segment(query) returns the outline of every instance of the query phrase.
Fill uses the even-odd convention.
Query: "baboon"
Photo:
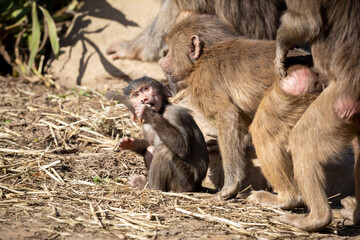
[[[326,84],[325,80],[321,81],[319,77],[307,67],[298,65],[288,67],[289,76],[275,82],[266,92],[258,108],[253,121],[250,126],[250,131],[257,156],[260,162],[262,171],[276,194],[263,191],[253,192],[248,198],[248,200],[265,206],[278,207],[285,209],[290,209],[303,204],[301,196],[293,177],[293,166],[291,157],[291,153],[288,148],[288,138],[291,131],[309,106],[318,96]]]
[[[173,82],[185,81],[187,86],[186,90],[191,97],[191,103],[216,127],[225,176],[224,185],[219,194],[220,198],[225,199],[233,197],[237,194],[241,187],[245,176],[245,172],[247,161],[245,151],[249,143],[248,127],[252,120],[265,91],[279,78],[273,69],[275,54],[275,42],[264,40],[251,40],[239,37],[230,38],[215,43],[209,46],[206,44],[207,34],[207,22],[219,21],[216,17],[201,15],[187,18],[175,26],[169,33],[166,38],[168,49],[159,63],[169,80]],[[304,57],[300,58],[294,58],[293,65],[299,63],[311,66],[311,57]],[[308,55],[300,50],[294,50],[289,55],[294,56]],[[224,27],[222,31],[228,31]]]
[[[144,77],[133,81],[123,90],[132,107],[133,114],[142,122],[143,126],[144,139],[131,138],[125,137],[120,140],[119,144],[119,148],[133,151],[144,156],[145,165],[148,172],[148,182],[144,176],[134,175],[129,176],[129,183],[132,187],[143,188],[148,184],[148,188],[157,190],[181,192],[188,191],[197,191],[201,189],[201,184],[206,175],[208,164],[208,153],[205,141],[201,131],[187,110],[179,106],[173,105],[168,102],[168,97],[171,95],[169,90],[159,82],[148,77]]]
[[[224,184],[224,173],[219,147],[217,141],[217,135],[216,126],[212,126],[210,121],[204,117],[190,101],[190,96],[186,94],[186,90],[182,90],[176,95],[171,99],[173,103],[189,109],[201,131],[202,131],[206,142],[208,147],[209,157],[209,164],[207,176],[205,180],[204,184],[208,184],[208,187],[217,191],[221,190]],[[267,182],[261,171],[260,167],[259,162],[256,158],[254,149],[251,145],[246,148],[246,159],[249,160],[245,170],[245,174],[243,185],[245,188],[251,185],[251,189],[257,190],[270,189],[270,186]]]
[[[359,42],[360,20],[359,14],[360,8],[360,0],[346,0],[342,1],[330,0],[291,0],[286,1],[288,9],[281,18],[282,23],[277,31],[275,68],[277,73],[282,76],[286,75],[284,63],[290,48],[295,44],[306,42],[310,43],[315,68],[328,80],[328,86],[309,106],[291,131],[289,137],[289,147],[292,157],[293,180],[299,188],[302,199],[309,209],[309,215],[305,217],[293,214],[284,215],[280,220],[287,223],[308,231],[317,231],[327,226],[332,220],[332,213],[327,201],[325,191],[325,176],[323,166],[347,147],[349,143],[353,140],[355,157],[355,167],[354,172],[356,191],[356,199],[343,199],[345,209],[342,213],[356,224],[360,224],[360,182],[359,143],[360,83],[359,85],[360,67],[359,63],[360,51]],[[286,201],[290,199],[297,199],[298,195],[289,188],[276,201]],[[289,179],[290,172],[288,172],[287,177],[283,179],[283,186],[294,185]],[[260,197],[259,202],[272,202],[272,197]],[[282,172],[289,168],[276,162]],[[298,91],[292,91],[290,86],[290,95],[298,95]],[[295,81],[294,86],[301,83]],[[280,116],[288,113],[282,112]],[[296,205],[296,200],[291,200]]]
[[[221,0],[210,1],[204,0],[165,0],[158,15],[153,21],[141,34],[129,41],[116,42],[110,45],[107,50],[107,54],[113,54],[113,59],[122,58],[137,59],[145,61],[151,61],[159,59],[164,46],[164,37],[172,28],[177,22],[193,13],[202,14],[211,14],[216,15],[233,26],[239,34],[256,39],[275,39],[280,17],[285,9],[285,2],[282,0],[231,0],[227,1]]]

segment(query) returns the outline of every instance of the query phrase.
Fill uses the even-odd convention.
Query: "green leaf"
[[[59,98],[65,98],[69,95],[65,94],[61,94],[57,95]]]
[[[14,24],[23,21],[25,16],[28,14],[31,9],[30,3],[28,2],[26,2],[21,8],[16,10],[11,14],[11,18],[7,19],[8,20],[8,24]]]
[[[74,0],[68,5],[67,10],[68,12],[75,11],[76,7],[77,7],[79,2],[76,0]]]
[[[24,20],[25,22],[28,18],[28,13],[31,9],[31,7],[28,3],[28,6],[24,7],[23,9],[14,11],[11,17],[12,18],[7,19],[7,24],[4,29],[5,29],[5,32],[10,32],[8,33],[12,34],[12,32],[17,33],[21,31],[24,27]],[[24,37],[26,36],[24,35],[23,35]]]
[[[0,121],[0,125],[10,124],[11,122],[12,121],[7,119],[3,121]]]
[[[100,182],[101,180],[99,176],[94,176],[93,178],[93,182]]]
[[[26,76],[29,72],[29,71],[19,59],[15,59],[15,62],[19,68],[21,72],[25,74]]]
[[[0,3],[0,19],[5,18],[10,15],[11,15],[12,12],[14,8],[15,4],[13,1],[9,0],[2,0]]]
[[[32,4],[32,31],[29,48],[30,49],[30,53],[28,65],[28,69],[30,69],[32,66],[35,60],[39,46],[40,42],[40,38],[41,34],[40,26],[37,13],[36,3],[34,1]]]
[[[40,8],[44,15],[44,18],[47,24],[51,46],[53,51],[55,55],[57,55],[59,51],[59,40],[57,35],[56,26],[54,21],[47,10],[44,8],[40,6]]]

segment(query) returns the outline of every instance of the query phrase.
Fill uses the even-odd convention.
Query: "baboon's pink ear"
[[[201,47],[200,44],[200,40],[198,36],[197,35],[193,35],[192,37],[191,35],[192,49],[190,51],[189,56],[192,62],[195,62],[200,56]]]

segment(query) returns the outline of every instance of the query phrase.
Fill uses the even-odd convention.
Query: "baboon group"
[[[175,104],[168,101],[171,94],[169,89],[155,80],[146,77],[136,80],[124,90],[125,100],[133,115],[139,118],[144,130],[144,139],[121,139],[120,148],[134,151],[144,156],[145,165],[149,171],[148,177],[132,176],[128,182],[135,187],[146,187],[167,191],[198,191],[207,172],[214,175],[215,169],[220,166],[221,174],[216,176],[215,185],[220,189],[215,195],[221,199],[232,198],[252,181],[254,174],[261,175],[264,181],[260,181],[247,198],[249,202],[266,206],[290,209],[305,205],[309,212],[307,216],[291,213],[281,216],[279,220],[309,232],[318,231],[328,226],[332,220],[332,214],[328,199],[330,194],[340,192],[351,195],[341,200],[343,207],[341,213],[356,224],[360,224],[360,166],[359,160],[360,112],[360,33],[360,0],[197,0],[164,0],[156,18],[140,35],[129,41],[117,42],[108,47],[107,52],[115,58],[139,59],[145,61],[159,61],[175,97]],[[251,153],[255,150],[261,171],[256,172]],[[346,163],[347,158],[353,159],[353,165],[349,169]]]

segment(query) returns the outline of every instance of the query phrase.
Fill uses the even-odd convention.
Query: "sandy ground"
[[[134,38],[141,32],[143,28],[150,24],[152,19],[156,16],[161,4],[161,0],[138,0],[134,1],[122,0],[109,0],[105,1],[89,0],[85,0],[83,5],[72,22],[66,33],[61,39],[61,53],[57,60],[52,61],[47,68],[48,72],[52,74],[58,84],[69,87],[76,85],[87,86],[95,89],[102,90],[109,88],[116,90],[125,86],[127,81],[135,79],[146,75],[161,80],[166,78],[161,69],[156,62],[144,62],[133,60],[117,60],[113,61],[111,56],[106,55],[106,49],[111,43],[122,40],[128,40]]]

